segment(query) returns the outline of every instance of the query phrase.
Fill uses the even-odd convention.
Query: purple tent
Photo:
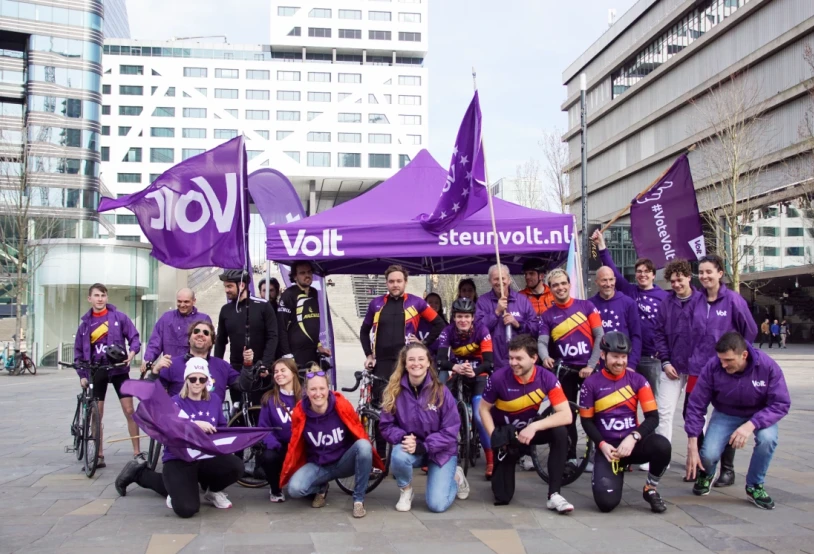
[[[480,210],[449,231],[436,236],[424,230],[416,216],[435,206],[447,179],[447,172],[426,150],[422,150],[406,167],[373,189],[352,200],[321,213],[286,225],[275,225],[268,228],[267,259],[285,263],[300,259],[311,260],[326,274],[381,274],[390,264],[402,264],[413,274],[440,273],[484,273],[494,261],[494,240],[488,207]],[[566,259],[575,219],[569,214],[558,214],[527,208],[496,198],[494,204],[501,260],[514,273],[519,272],[525,258],[534,255],[549,260],[551,266],[557,265]]]

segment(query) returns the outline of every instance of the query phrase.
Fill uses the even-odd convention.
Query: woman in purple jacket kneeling
[[[457,438],[461,423],[454,398],[449,390],[439,382],[436,370],[431,367],[430,352],[422,343],[412,343],[401,350],[397,365],[383,394],[383,406],[380,422],[380,430],[385,439],[393,445],[390,466],[401,492],[396,511],[406,512],[411,509],[413,490],[411,485],[413,468],[428,466],[428,479],[426,489],[426,499],[429,510],[433,512],[445,512],[456,498],[465,499],[469,494],[469,486],[461,467],[457,466]]]

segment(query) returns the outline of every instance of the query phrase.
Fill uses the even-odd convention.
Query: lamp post
[[[583,72],[580,76],[580,106],[581,128],[581,217],[582,234],[581,249],[584,293],[587,298],[588,282],[588,251],[589,240],[588,233],[588,215],[587,198],[588,194],[587,175],[587,108],[586,104],[587,82],[587,76]]]

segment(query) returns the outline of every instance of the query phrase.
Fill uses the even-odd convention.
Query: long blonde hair
[[[402,390],[401,381],[406,369],[406,359],[409,351],[417,348],[423,350],[426,355],[429,362],[428,372],[432,382],[430,396],[430,402],[435,404],[438,408],[442,406],[444,397],[444,385],[440,382],[429,351],[427,347],[422,343],[411,343],[403,348],[400,352],[397,365],[383,393],[383,400],[382,409],[387,412],[391,413],[395,413],[396,401]]]
[[[180,398],[185,399],[189,397],[189,392],[188,381],[185,379],[181,390],[179,394]],[[208,401],[210,398],[210,394],[207,386],[204,386],[202,393],[201,400]]]
[[[293,395],[296,400],[302,399],[302,387],[299,379],[297,367],[293,358],[280,358],[273,363],[271,372],[273,380],[274,367],[281,363],[287,367],[292,373],[294,378],[292,383],[293,389]],[[285,406],[280,397],[280,388],[275,381],[273,388],[266,392],[261,399],[261,405],[266,407],[272,399],[275,406],[281,407]]]

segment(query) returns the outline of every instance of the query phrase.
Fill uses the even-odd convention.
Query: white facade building
[[[242,133],[246,135],[249,173],[261,167],[273,167],[291,178],[310,214],[322,211],[356,196],[394,174],[428,143],[428,73],[423,61],[427,51],[427,1],[345,0],[330,2],[272,0],[271,45],[198,44],[185,41],[160,42],[114,39],[105,42],[103,64],[102,181],[113,194],[127,194],[140,190],[173,165]],[[117,238],[127,240],[144,240],[132,213],[121,209],[115,216]]]

